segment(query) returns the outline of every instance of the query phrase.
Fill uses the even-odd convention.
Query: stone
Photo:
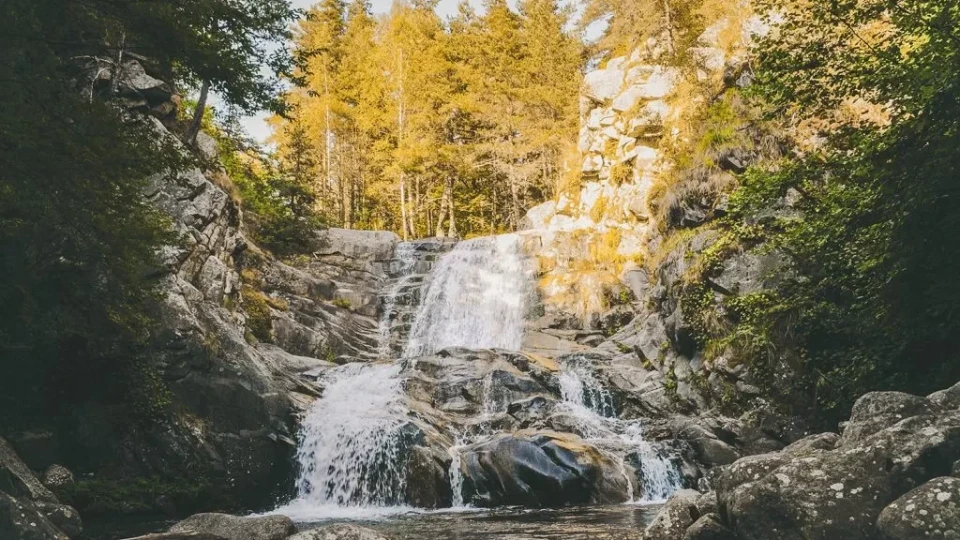
[[[54,503],[58,502],[54,494],[41,483],[26,464],[22,461],[10,445],[5,439],[0,438],[0,491],[14,497],[23,498],[35,501],[42,501]]]
[[[33,429],[27,431],[19,432],[11,435],[7,440],[23,461],[30,469],[41,471],[59,460],[59,437],[56,432],[43,429]]]
[[[370,529],[351,524],[336,524],[301,532],[292,536],[287,540],[388,540],[388,538],[375,531]]]
[[[202,157],[208,160],[213,161],[217,159],[219,154],[219,146],[217,140],[202,130],[197,134],[196,143],[196,147]]]
[[[168,532],[175,533],[193,532],[198,533],[209,533],[222,537],[226,540],[285,540],[296,532],[296,526],[290,518],[278,515],[255,517],[245,517],[214,513],[201,513],[192,516],[174,525]]]
[[[583,95],[593,100],[601,103],[616,96],[619,91],[624,79],[624,74],[623,65],[625,61],[625,57],[617,57],[609,61],[604,69],[593,70],[587,73],[584,77]]]
[[[465,502],[483,507],[517,505],[532,507],[557,507],[578,504],[599,504],[624,502],[627,498],[627,484],[617,465],[608,457],[578,437],[554,432],[521,432],[510,435],[503,435],[465,448],[461,454],[461,469],[464,479]]]
[[[7,540],[68,540],[68,536],[52,523],[28,500],[19,500],[4,492],[0,492],[0,538]]]
[[[549,221],[556,212],[556,203],[553,201],[547,201],[528,210],[523,219],[521,225],[522,230],[536,230],[546,228]]]
[[[152,103],[157,103],[169,100],[173,93],[171,86],[165,82],[148,75],[142,65],[138,62],[134,60],[123,63],[121,75],[118,87],[121,94],[138,94],[144,96]]]
[[[842,444],[847,445],[858,442],[904,419],[933,412],[934,408],[929,401],[921,397],[901,392],[870,392],[860,397],[853,405],[849,421],[844,425],[842,435]]]
[[[881,512],[876,526],[886,540],[925,540],[931,538],[960,539],[960,479],[949,477],[940,477],[929,481],[905,494],[889,505]]]
[[[702,494],[697,498],[696,505],[698,513],[702,516],[709,514],[716,514],[718,511],[718,499],[715,491],[711,491]]]
[[[71,538],[75,538],[79,537],[83,530],[81,518],[77,510],[70,506],[66,505],[43,502],[36,502],[34,505],[38,511],[42,514],[57,528]]]
[[[220,536],[209,533],[185,532],[178,532],[174,533],[168,532],[163,533],[154,533],[131,538],[123,539],[126,540],[227,540]]]
[[[644,530],[642,538],[646,540],[682,540],[687,530],[700,516],[695,505],[700,493],[689,489],[684,489],[674,493],[660,509],[650,524]]]
[[[780,253],[776,251],[755,251],[738,253],[723,261],[722,269],[716,277],[709,278],[712,284],[728,294],[746,295],[774,288],[779,284],[786,275],[787,259]]]
[[[720,517],[715,513],[704,514],[687,529],[682,537],[682,540],[737,540],[736,536],[731,530],[721,523]]]
[[[827,433],[815,434],[796,441],[783,448],[782,452],[786,454],[802,455],[817,451],[827,451],[834,450],[840,442],[840,435],[828,431]]]

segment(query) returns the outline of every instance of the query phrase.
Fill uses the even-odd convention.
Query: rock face
[[[780,452],[746,457],[721,470],[714,483],[717,493],[720,525],[729,529],[741,540],[807,540],[824,538],[873,539],[951,538],[957,535],[960,480],[948,476],[960,454],[960,407],[949,397],[960,390],[960,384],[926,398],[893,392],[875,392],[864,395],[857,402],[840,438],[835,434],[814,435],[790,445]]]
[[[290,519],[284,516],[244,517],[213,513],[195,514],[170,528],[169,533],[207,533],[229,540],[285,540],[296,532],[296,527]]]
[[[78,537],[82,531],[82,523],[76,510],[69,506],[60,504],[56,496],[44,486],[4,439],[0,438],[0,538],[15,540],[65,540]]]

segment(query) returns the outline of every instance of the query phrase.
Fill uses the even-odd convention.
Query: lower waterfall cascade
[[[367,519],[413,510],[405,494],[408,482],[404,451],[413,436],[408,428],[413,413],[407,403],[404,373],[407,365],[449,347],[519,350],[530,305],[536,294],[534,273],[517,234],[478,238],[460,242],[438,259],[422,285],[418,305],[401,358],[387,358],[395,298],[418,258],[410,242],[397,244],[395,273],[383,296],[378,363],[351,363],[327,369],[317,378],[323,392],[303,418],[296,457],[299,464],[295,499],[274,511],[300,521],[315,521],[334,518]],[[678,469],[644,438],[639,420],[619,420],[613,397],[600,382],[586,359],[575,357],[560,363],[554,386],[559,389],[558,408],[573,421],[578,436],[618,463],[628,486],[627,502],[660,502],[680,486]],[[481,393],[482,409],[471,420],[470,429],[452,429],[447,475],[453,507],[466,507],[461,459],[463,448],[498,435],[495,417],[506,414],[507,404],[498,398],[492,369],[483,380]]]

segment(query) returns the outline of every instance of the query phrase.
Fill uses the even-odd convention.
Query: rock
[[[709,514],[714,514],[718,512],[718,501],[716,491],[709,491],[709,492],[701,494],[696,501],[696,506],[698,513],[702,516]]]
[[[577,437],[553,432],[518,433],[511,435],[504,435],[465,448],[461,455],[461,470],[463,474],[465,501],[483,507],[510,505],[520,505],[530,507],[557,507],[575,504],[599,504],[625,502],[627,495],[627,484],[616,464],[598,450]]]
[[[82,533],[83,529],[82,521],[78,512],[70,506],[44,502],[36,502],[34,504],[37,510],[42,514],[55,526],[61,531],[71,538],[76,538]]]
[[[776,251],[766,252],[752,251],[739,253],[725,260],[720,273],[710,279],[712,284],[728,294],[746,295],[773,288],[778,285],[785,274],[786,258]]]
[[[386,540],[388,538],[375,531],[355,525],[349,524],[336,524],[320,528],[307,530],[291,536],[288,540]]]
[[[68,540],[68,536],[61,531],[46,518],[30,501],[17,499],[4,492],[0,492],[0,538],[7,540]]]
[[[681,540],[737,540],[736,535],[728,528],[721,523],[720,518],[716,513],[704,514],[687,529]]]
[[[181,532],[175,533],[167,532],[165,533],[156,533],[125,539],[123,540],[227,540],[222,537],[211,533]]]
[[[211,161],[218,159],[219,149],[218,142],[211,136],[203,131],[197,133],[196,146],[202,157]]]
[[[947,389],[932,393],[927,397],[927,401],[931,403],[933,406],[944,409],[960,409],[960,383],[958,383]]]
[[[814,451],[821,450],[825,451],[834,450],[840,441],[840,436],[835,433],[828,432],[828,433],[815,434],[796,441],[786,446],[782,451],[786,454],[803,455]]]
[[[452,503],[452,493],[448,474],[451,458],[449,454],[438,449],[416,446],[411,449],[407,464],[407,488],[406,499],[408,503],[420,508],[434,508],[449,507]]]
[[[926,399],[901,392],[870,392],[862,396],[854,403],[849,421],[844,425],[842,435],[842,445],[848,445],[858,442],[883,429],[904,419],[931,412],[935,409]]]
[[[256,517],[245,517],[214,513],[200,513],[192,516],[174,525],[168,532],[173,533],[182,533],[189,532],[213,534],[222,537],[226,540],[285,540],[296,532],[296,526],[290,518],[280,515]]]
[[[949,477],[940,477],[932,480],[910,491],[885,508],[881,513],[876,526],[886,540],[924,540],[930,538],[960,539],[960,479]]]
[[[56,503],[57,499],[52,492],[48,489],[37,479],[29,468],[18,456],[6,440],[0,437],[0,491],[14,497],[25,498],[30,500]]]
[[[902,494],[928,479],[949,472],[950,464],[960,456],[960,411],[938,411],[898,420],[896,411],[920,410],[924,407],[909,396],[883,392],[868,394],[857,405],[854,424],[867,423],[865,415],[876,413],[887,421],[887,428],[871,421],[869,431],[880,428],[872,434],[844,440],[837,449],[800,455],[779,454],[752,457],[763,461],[751,465],[748,458],[740,460],[721,474],[716,488],[725,520],[745,540],[786,540],[818,538],[843,538],[849,540],[871,540],[877,537],[876,522],[881,511]]]
[[[152,104],[168,101],[173,93],[171,86],[163,81],[150,76],[139,62],[134,60],[123,63],[120,80],[118,85],[121,95],[140,95],[146,98]]]
[[[624,76],[623,65],[626,59],[625,57],[617,57],[609,61],[604,69],[594,70],[585,74],[583,84],[584,84],[583,95],[597,102],[602,102],[611,99],[617,95],[623,82]]]
[[[673,494],[658,512],[651,523],[645,529],[642,538],[646,540],[682,540],[687,530],[699,517],[696,505],[699,493],[693,490],[685,489]]]
[[[521,224],[521,230],[528,229],[538,230],[546,228],[547,224],[556,212],[556,203],[553,201],[547,201],[528,210]]]
[[[42,481],[43,485],[51,489],[64,488],[62,487],[71,486],[75,484],[75,478],[72,472],[65,467],[54,464],[47,468],[43,475]]]

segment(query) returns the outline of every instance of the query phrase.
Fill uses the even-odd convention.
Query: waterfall
[[[561,372],[558,376],[563,404],[576,421],[576,425],[585,439],[598,443],[598,447],[614,447],[614,451],[609,452],[610,457],[620,462],[621,470],[627,480],[629,501],[644,503],[665,501],[674,491],[680,489],[680,474],[673,463],[659,454],[650,442],[644,439],[640,420],[618,420],[612,396],[598,381],[593,371],[582,359],[574,358],[561,363]],[[640,500],[634,501],[635,490],[628,474],[624,454],[628,457],[632,454],[639,463],[643,492]]]
[[[401,455],[405,446],[404,431],[406,412],[399,376],[400,364],[349,364],[329,370],[323,377],[324,388],[322,397],[315,402],[304,419],[297,454],[300,469],[297,481],[297,499],[277,512],[302,520],[349,516],[351,509],[364,509],[362,515],[370,515],[370,511],[398,505],[403,501],[405,486],[404,462]]]
[[[413,273],[417,263],[416,252],[416,244],[408,242],[398,243],[395,250],[395,258],[398,264],[395,280],[389,287],[383,299],[382,310],[378,328],[378,354],[380,359],[389,359],[391,355],[391,331],[396,315],[397,299],[412,277],[416,277]]]
[[[425,285],[425,291],[404,352],[404,357],[415,357],[434,353],[446,347],[491,348],[519,349],[523,338],[524,321],[529,299],[533,293],[533,269],[522,252],[519,237],[514,234],[472,239],[461,242],[439,260]]]

